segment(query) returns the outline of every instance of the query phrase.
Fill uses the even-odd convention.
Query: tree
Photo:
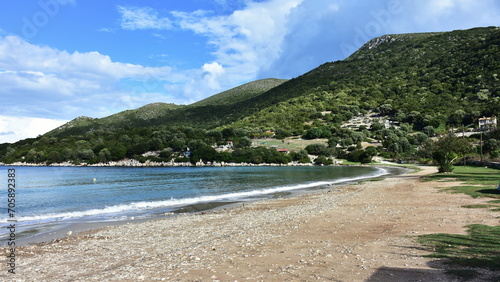
[[[275,134],[276,134],[275,137],[277,139],[284,139],[292,135],[291,131],[285,129],[279,128],[277,128]]]
[[[423,128],[423,132],[429,137],[431,137],[435,135],[435,128],[433,126],[429,125],[430,126],[426,126]]]
[[[52,151],[48,153],[47,162],[50,163],[59,163],[63,161],[63,159],[58,151]]]
[[[104,163],[105,163],[110,159],[111,153],[108,148],[103,148],[98,154],[99,162]]]
[[[390,115],[394,113],[393,108],[391,104],[382,104],[384,105],[380,105],[376,110],[382,114],[383,115]]]
[[[309,129],[303,137],[305,139],[313,139],[320,138],[322,136],[323,132],[320,128],[315,127],[310,129]]]
[[[377,121],[373,123],[372,123],[370,127],[370,130],[373,131],[381,130],[385,128],[383,124]]]
[[[190,158],[190,159],[192,163],[196,163],[200,161],[209,162],[216,160],[218,154],[217,153],[215,149],[209,146],[205,146],[203,147],[199,147],[191,153]]]
[[[127,150],[128,149],[124,146],[120,144],[117,144],[117,145],[110,147],[109,151],[110,153],[108,160],[115,161],[121,160],[122,159],[126,156]]]
[[[207,132],[207,136],[211,137],[213,142],[220,142],[223,138],[223,136],[221,132],[217,130],[212,130]]]
[[[438,170],[440,173],[451,172],[453,171],[453,162],[458,158],[472,151],[472,146],[469,140],[464,138],[459,138],[452,134],[448,134],[436,142],[432,151],[432,157],[438,165]]]
[[[164,161],[169,161],[171,160],[173,156],[172,152],[167,150],[164,150],[159,153],[159,158],[160,158]]]
[[[335,148],[340,140],[340,138],[338,137],[333,137],[329,139],[328,142],[328,147]]]
[[[333,161],[324,156],[319,156],[314,160],[314,164],[317,165],[329,165],[333,164]]]
[[[88,161],[92,160],[93,157],[94,159],[94,152],[90,149],[78,149],[77,153],[79,158],[84,161]]]
[[[236,134],[233,128],[226,128],[224,129],[223,129],[221,133],[222,133],[223,138],[227,140],[228,139],[232,138],[236,136]]]
[[[413,137],[414,137],[413,140],[415,145],[421,145],[428,141],[429,139],[429,137],[425,134],[421,132],[417,132]]]
[[[252,144],[252,140],[249,138],[245,136],[245,137],[240,138],[239,142],[238,147],[250,147]]]
[[[188,147],[191,151],[195,151],[199,149],[204,148],[208,146],[206,143],[201,140],[197,139],[196,139],[189,141],[187,145]]]
[[[359,149],[355,150],[349,153],[347,157],[349,161],[351,161],[363,163],[370,163],[372,162],[372,158],[377,155],[377,150],[375,147],[371,146],[367,148],[365,149],[367,150]]]
[[[292,155],[292,159],[300,163],[311,163],[311,161],[306,150],[301,150],[297,152],[292,152],[291,155]]]
[[[324,144],[316,143],[315,144],[311,144],[307,146],[306,146],[305,150],[308,154],[315,155],[324,155],[325,152],[327,148]]]
[[[171,143],[170,145],[172,149],[174,152],[178,152],[184,150],[186,143],[184,139],[182,139],[174,138]]]

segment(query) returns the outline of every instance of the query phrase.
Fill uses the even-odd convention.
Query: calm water
[[[387,169],[368,167],[342,167],[221,167],[140,168],[120,167],[16,167],[16,204],[15,211],[18,227],[25,230],[36,226],[60,223],[108,221],[123,220],[131,217],[146,218],[167,212],[177,211],[183,207],[206,203],[246,201],[275,196],[279,193],[315,188],[329,184],[334,185],[387,174]],[[1,231],[0,238],[6,236],[7,216],[7,188],[0,190],[0,206],[4,211],[0,216]],[[7,167],[0,167],[0,182],[3,187],[7,187]]]

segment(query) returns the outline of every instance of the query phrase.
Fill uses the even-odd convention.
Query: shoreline
[[[242,163],[210,162],[206,162],[200,161],[196,163],[186,162],[174,162],[173,160],[168,162],[159,162],[147,161],[143,163],[134,159],[125,159],[123,160],[104,163],[88,164],[86,163],[76,164],[69,162],[47,164],[35,163],[17,162],[10,164],[0,163],[0,166],[37,167],[233,167],[256,166],[316,166],[312,163],[301,163],[294,161],[286,164],[274,163],[262,163],[258,164],[250,163]],[[338,163],[335,165],[339,165],[342,163]]]
[[[76,219],[70,222],[56,222],[40,225],[30,229],[23,231],[23,233],[31,233],[38,232],[34,235],[23,236],[16,240],[16,245],[21,246],[42,243],[48,243],[61,239],[70,235],[74,236],[80,233],[111,226],[116,226],[156,220],[167,219],[184,214],[205,213],[229,209],[256,202],[272,200],[278,198],[282,198],[299,197],[304,195],[321,193],[326,189],[335,189],[367,181],[382,180],[388,177],[410,173],[414,169],[398,166],[372,165],[375,167],[385,169],[387,174],[379,176],[368,176],[364,178],[353,180],[347,180],[337,184],[323,185],[295,190],[264,195],[260,198],[249,200],[242,199],[229,202],[225,201],[203,202],[180,207],[167,213],[152,213],[142,217],[130,216],[126,218],[117,218],[116,220],[100,221],[88,221]],[[36,231],[44,228],[45,231]]]
[[[132,280],[225,281],[258,280],[271,281],[323,280],[346,281],[451,281],[445,273],[446,265],[425,257],[426,253],[414,242],[417,235],[435,233],[465,233],[466,225],[477,223],[489,225],[499,225],[498,213],[485,209],[466,209],[461,205],[486,203],[487,199],[475,199],[463,194],[442,193],[436,188],[455,186],[458,182],[421,182],[420,176],[435,172],[435,167],[423,167],[419,172],[388,177],[380,181],[369,181],[294,197],[272,199],[204,213],[186,214],[164,220],[157,220],[102,228],[61,239],[55,242],[18,247],[16,255],[20,258],[16,268],[18,281],[49,280]],[[11,279],[8,274],[0,273],[0,278]]]

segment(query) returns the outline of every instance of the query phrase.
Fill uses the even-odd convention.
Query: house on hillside
[[[290,153],[289,152],[289,150],[287,149],[278,149],[278,152],[286,154]]]
[[[225,145],[221,145],[216,148],[216,151],[219,152],[232,151],[234,147],[232,141],[227,141]]]
[[[497,118],[495,117],[484,117],[479,119],[479,130],[482,131],[487,131],[493,129],[497,127]]]

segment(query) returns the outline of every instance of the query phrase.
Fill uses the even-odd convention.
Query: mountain
[[[474,124],[483,115],[490,116],[499,114],[500,104],[500,81],[498,76],[500,71],[500,29],[495,27],[437,33],[387,35],[373,39],[345,60],[324,64],[309,72],[246,102],[247,107],[259,109],[232,125],[237,127],[248,126],[254,124],[292,129],[300,129],[304,123],[314,121],[320,112],[331,111],[334,116],[333,120],[342,121],[349,117],[342,114],[347,111],[345,106],[351,106],[360,110],[380,110],[383,114],[392,115],[394,119],[414,124],[421,128],[431,124],[435,126],[446,125]]]
[[[243,102],[247,100],[255,97],[278,86],[287,81],[288,80],[282,79],[274,79],[263,79],[251,82],[245,84],[223,92],[212,96],[191,105],[195,107],[213,105],[211,106],[223,105],[227,105],[232,106],[238,103]]]
[[[81,134],[88,130],[99,128],[106,128],[111,131],[132,126],[141,126],[142,124],[146,124],[150,121],[166,115],[170,112],[177,109],[182,108],[182,106],[164,103],[152,103],[137,109],[124,111],[101,119],[97,119],[83,116],[76,118],[65,124],[51,131],[46,135],[66,135]]]
[[[218,94],[193,104],[184,106],[159,103],[147,105],[139,109],[126,111],[100,119],[80,117],[38,138],[17,143],[0,145],[0,159],[18,160],[24,157],[31,160],[45,160],[51,152],[54,160],[75,159],[86,160],[90,156],[102,155],[104,159],[118,159],[124,156],[132,157],[148,150],[156,150],[167,147],[182,151],[190,141],[199,140],[205,144],[238,138],[259,136],[266,130],[280,132],[280,136],[300,135],[312,137],[335,137],[336,142],[350,139],[359,140],[359,136],[339,130],[342,123],[355,116],[374,111],[394,121],[407,124],[406,131],[425,131],[427,135],[437,129],[464,125],[475,126],[479,118],[485,116],[498,116],[500,107],[500,27],[487,27],[448,32],[386,35],[372,39],[345,60],[326,63],[298,77],[288,80],[269,79],[252,82]],[[408,148],[410,136],[405,136],[401,146]],[[379,132],[372,138],[386,140],[387,136]],[[63,157],[55,151],[56,147],[66,152]],[[403,132],[395,132],[398,137],[403,138]]]
[[[134,110],[128,110],[100,119],[95,119],[87,117],[79,117],[56,129],[46,134],[52,136],[65,136],[77,134],[84,134],[86,132],[105,129],[109,131],[126,128],[169,125],[190,125],[196,120],[198,124],[205,124],[206,120],[201,120],[196,117],[205,112],[215,112],[219,115],[238,104],[263,93],[287,81],[284,79],[262,79],[245,84],[212,96],[190,105],[185,106],[163,103],[153,103]],[[213,116],[209,121],[213,121]]]
[[[303,75],[288,81],[273,79],[255,81],[221,93],[187,106],[146,106],[136,110],[123,112],[106,118],[93,120],[78,126],[71,127],[73,133],[102,128],[111,129],[141,126],[169,126],[178,125],[211,128],[230,125],[238,127],[263,127],[270,128],[282,127],[292,130],[300,130],[304,122],[312,121],[309,117],[323,111],[339,112],[346,105],[355,106],[362,110],[372,110],[384,105],[384,114],[397,114],[400,121],[417,122],[423,126],[427,125],[423,119],[438,121],[443,124],[464,122],[470,124],[483,115],[495,115],[499,107],[499,84],[500,54],[499,50],[500,32],[499,27],[489,27],[447,32],[387,35],[372,39],[344,61],[326,63]],[[67,135],[66,125],[48,135]],[[151,108],[156,112],[150,114]],[[337,117],[338,121],[346,119]]]

